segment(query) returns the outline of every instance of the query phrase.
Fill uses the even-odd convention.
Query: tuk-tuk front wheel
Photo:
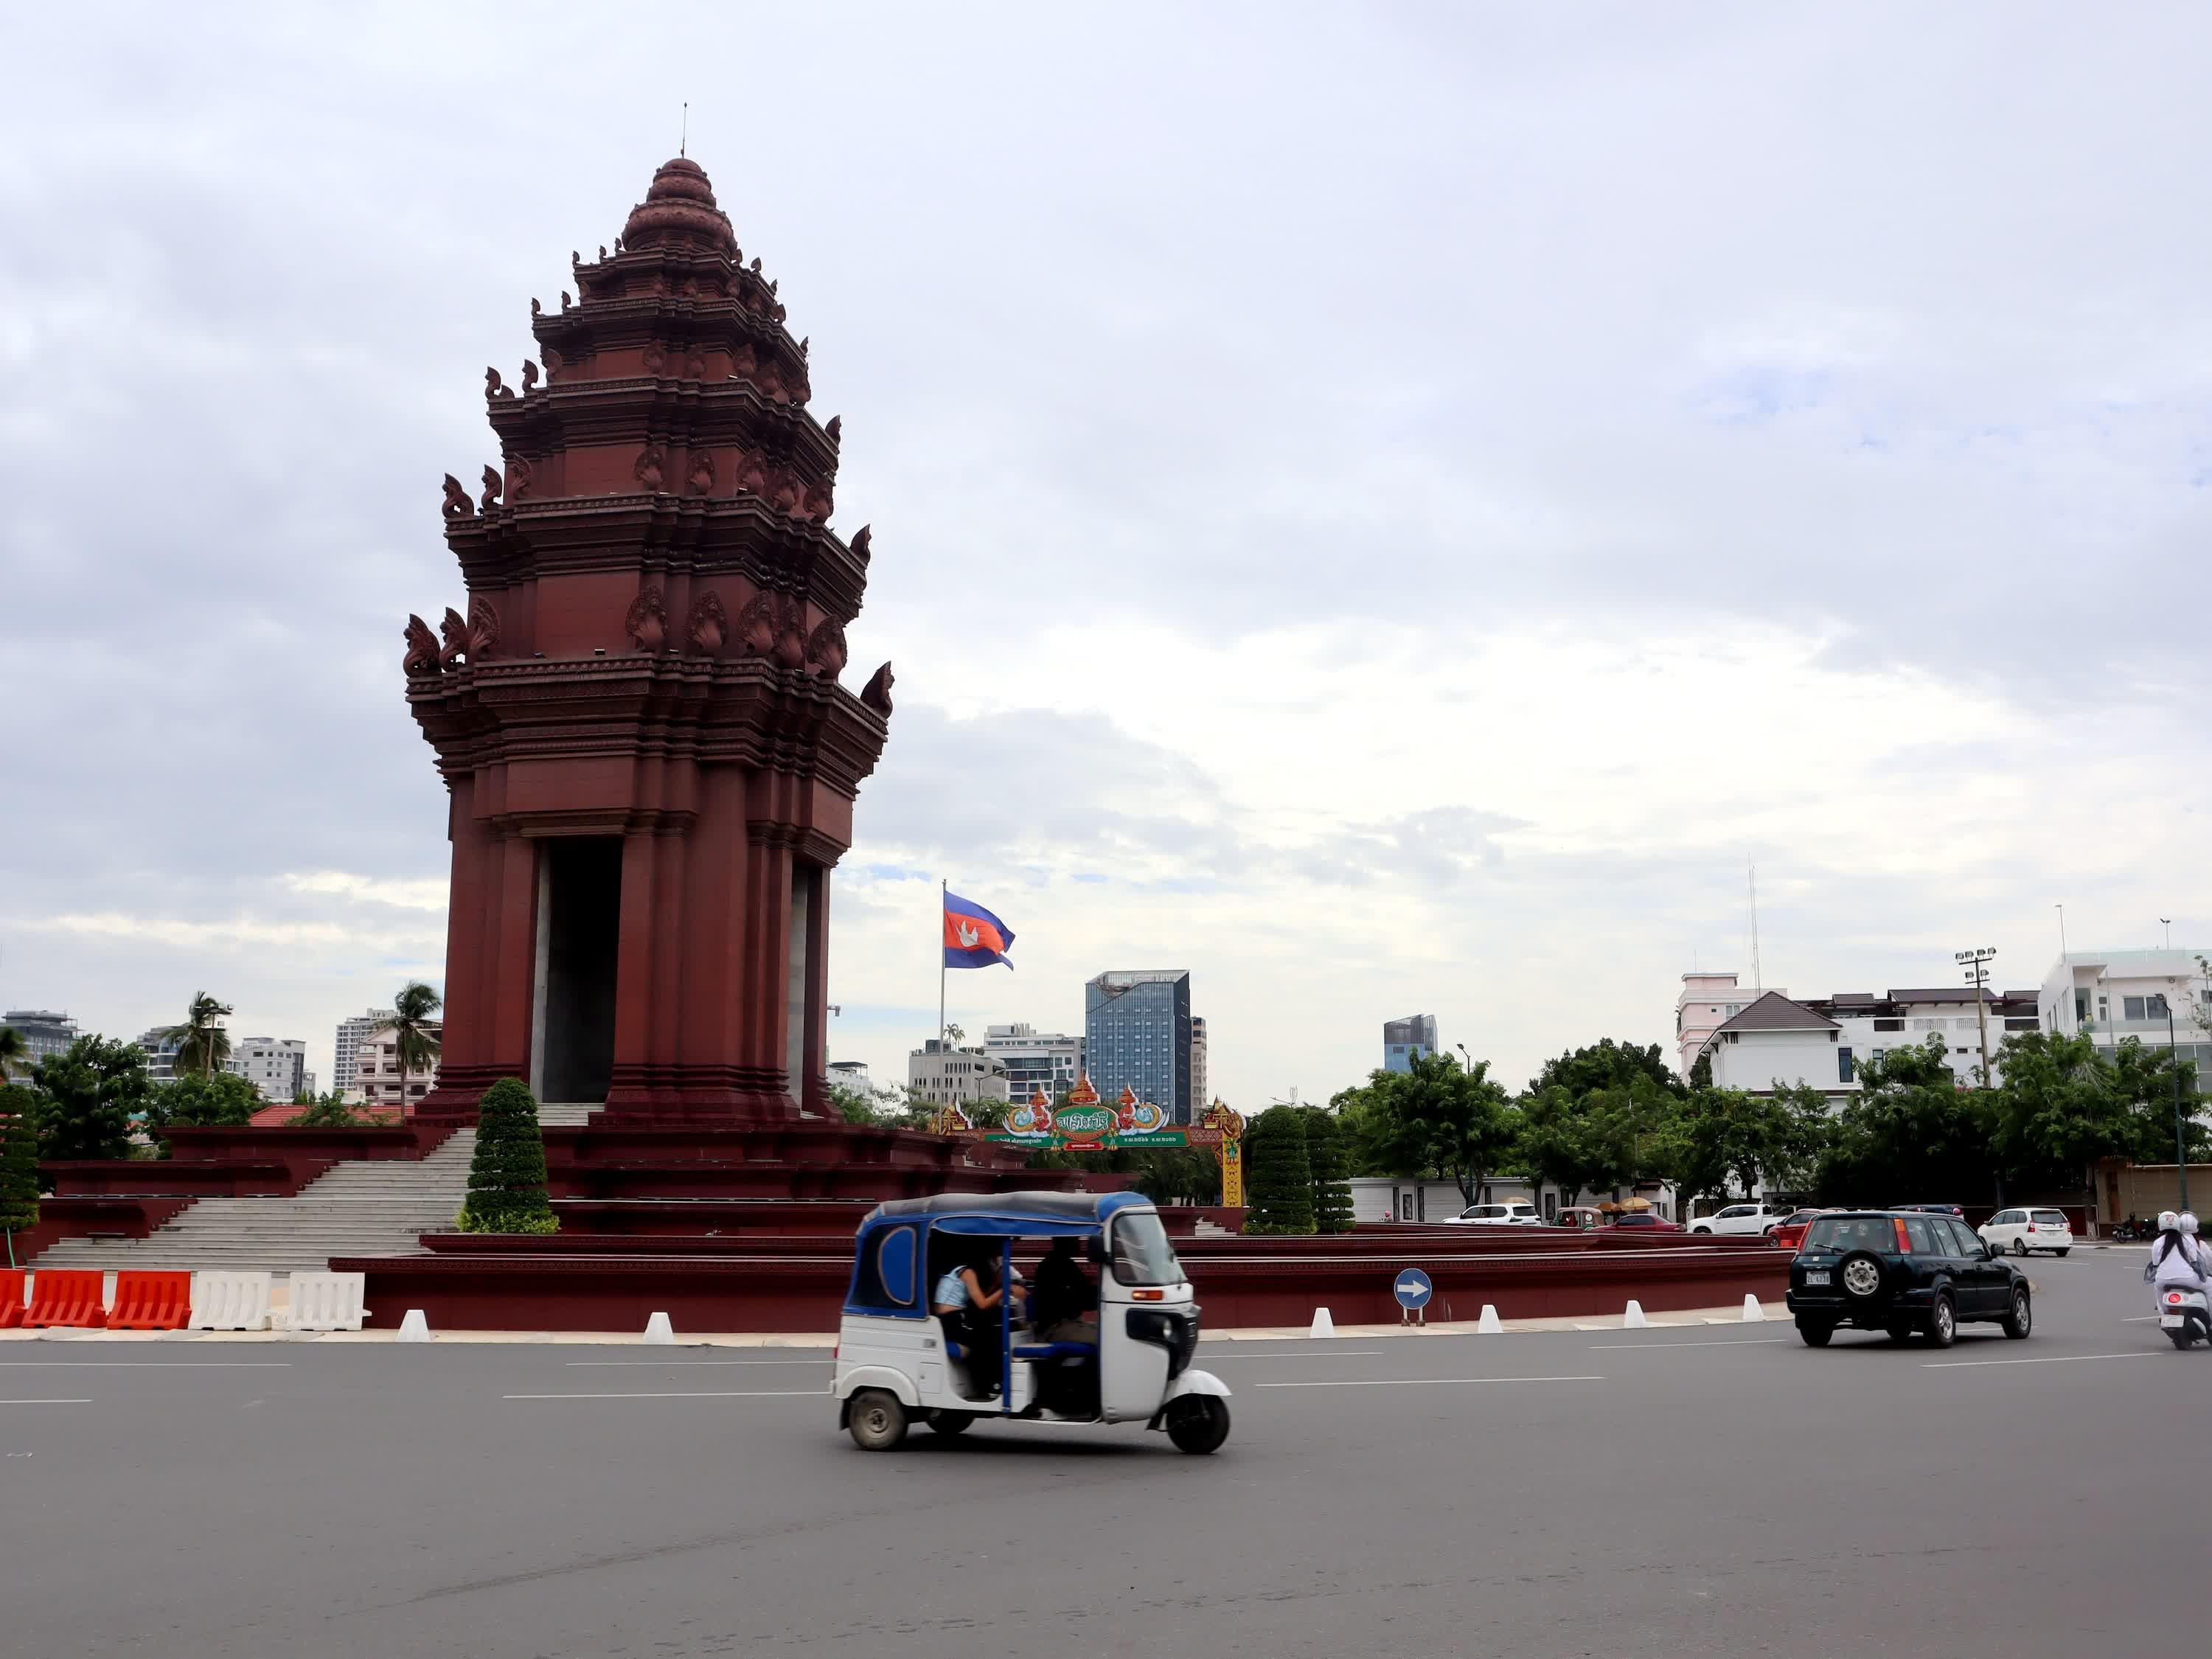
[[[908,1413],[895,1395],[884,1390],[867,1389],[856,1393],[850,1402],[849,1431],[855,1443],[865,1450],[887,1450],[895,1449],[903,1441],[908,1425]]]
[[[1182,1398],[1170,1407],[1166,1427],[1170,1442],[1182,1452],[1194,1455],[1211,1454],[1226,1441],[1230,1430],[1230,1413],[1225,1401],[1216,1395],[1191,1395]]]

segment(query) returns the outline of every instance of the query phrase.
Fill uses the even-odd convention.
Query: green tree
[[[196,1071],[204,1076],[212,1076],[228,1060],[231,1042],[221,1022],[234,1012],[234,1009],[202,990],[189,1002],[185,1022],[161,1030],[161,1038],[176,1043],[173,1068],[177,1072]]]
[[[1973,1200],[1995,1193],[1999,1164],[1991,1141],[1995,1113],[1992,1091],[1962,1090],[1948,1065],[1945,1040],[1938,1034],[1922,1045],[1908,1045],[1863,1062],[1857,1070],[1862,1090],[1838,1114],[1819,1166],[1818,1189],[1830,1201],[1872,1204],[1915,1201],[1914,1196]]]
[[[1342,1234],[1352,1231],[1354,1219],[1346,1147],[1334,1115],[1321,1109],[1307,1109],[1304,1111],[1305,1142],[1311,1182],[1315,1231],[1322,1234]]]
[[[0,1084],[4,1084],[19,1073],[28,1069],[28,1049],[27,1042],[21,1031],[11,1026],[0,1024]]]
[[[1731,1184],[1746,1197],[1763,1184],[1769,1190],[1802,1191],[1814,1183],[1830,1135],[1830,1118],[1826,1097],[1808,1085],[1784,1085],[1765,1096],[1738,1090],[1696,1089],[1683,1104],[1674,1176],[1687,1198],[1729,1197]]]
[[[133,1115],[146,1111],[151,1091],[143,1053],[133,1044],[92,1035],[78,1038],[64,1054],[46,1057],[33,1067],[32,1086],[36,1100],[41,1161],[122,1158],[129,1155]]]
[[[32,1091],[20,1085],[0,1083],[0,1231],[9,1235],[9,1263],[15,1266],[14,1235],[36,1227],[40,1218],[37,1171],[38,1130],[35,1118],[36,1101]]]
[[[2194,1060],[2176,1061],[2172,1048],[2144,1044],[2139,1037],[2125,1037],[2108,1053],[2112,1091],[2142,1125],[2142,1138],[2134,1154],[2138,1161],[2164,1163],[2174,1160],[2177,1148],[2177,1115],[2191,1160],[2205,1157],[2206,1127],[2194,1115],[2203,1103],[2197,1097],[2197,1071]],[[2179,1114],[2176,1107],[2177,1088],[2180,1103]]]
[[[154,1085],[148,1098],[145,1120],[147,1132],[157,1137],[170,1127],[246,1127],[264,1103],[254,1086],[244,1078],[227,1071],[210,1074],[186,1073]]]
[[[392,1036],[399,1073],[399,1120],[405,1117],[408,1082],[411,1073],[427,1073],[436,1066],[441,1048],[441,1027],[435,1018],[442,1008],[441,997],[427,983],[410,981],[395,997],[393,1012],[372,1026],[370,1036]],[[535,1120],[535,1101],[532,1118]]]
[[[869,1126],[878,1125],[884,1121],[876,1104],[864,1092],[841,1083],[833,1083],[829,1085],[828,1093],[830,1103],[836,1107],[842,1121],[849,1124]]]
[[[466,1201],[456,1221],[462,1231],[516,1234],[553,1234],[560,1228],[549,1201],[543,1136],[535,1098],[521,1080],[510,1078],[495,1082],[482,1097]]]
[[[1519,1116],[1502,1085],[1489,1079],[1487,1060],[1463,1069],[1454,1055],[1415,1055],[1407,1072],[1376,1071],[1354,1106],[1367,1159],[1389,1175],[1449,1179],[1458,1185],[1467,1203],[1473,1204],[1486,1177],[1510,1156],[1519,1134]]]
[[[2104,1157],[2141,1158],[2145,1125],[2113,1086],[2112,1069],[2100,1055],[2093,1035],[2035,1031],[2007,1036],[1998,1054],[1999,1085],[1991,1097],[1990,1139],[1994,1154],[2006,1179],[2033,1188],[2089,1184],[2094,1163]]]
[[[1564,1088],[1577,1099],[1595,1090],[1630,1087],[1639,1078],[1666,1091],[1679,1092],[1681,1085],[1656,1043],[1642,1047],[1607,1038],[1595,1044],[1572,1050],[1547,1062],[1540,1076],[1530,1083],[1528,1092],[1532,1097],[1554,1087]]]
[[[289,1127],[308,1128],[334,1128],[359,1127],[365,1120],[354,1103],[347,1101],[341,1091],[335,1089],[318,1096],[303,1096],[294,1103],[304,1103],[307,1109],[290,1121]]]
[[[1313,1201],[1313,1178],[1306,1146],[1305,1127],[1298,1108],[1279,1104],[1260,1115],[1247,1130],[1245,1155],[1249,1170],[1248,1216],[1243,1231],[1249,1235],[1311,1235],[1316,1230]]]

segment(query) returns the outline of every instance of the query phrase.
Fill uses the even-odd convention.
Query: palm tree
[[[233,1014],[234,1009],[204,992],[198,992],[189,1004],[185,1023],[161,1030],[161,1039],[176,1043],[173,1068],[178,1071],[197,1070],[207,1078],[228,1061],[230,1052],[229,1037],[219,1021]]]
[[[5,1083],[15,1071],[23,1067],[29,1058],[28,1046],[21,1033],[11,1026],[0,1024],[0,1083]]]
[[[370,1035],[379,1036],[389,1034],[394,1037],[400,1076],[397,1121],[404,1119],[406,1088],[410,1072],[429,1070],[438,1060],[441,1042],[439,1024],[434,1018],[442,1008],[442,999],[427,983],[410,981],[395,999],[394,1011],[372,1028]]]

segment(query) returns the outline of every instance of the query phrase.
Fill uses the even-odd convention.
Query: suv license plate
[[[1809,1285],[1826,1285],[1831,1284],[1831,1275],[1827,1270],[1808,1270],[1805,1276],[1806,1283]]]
[[[2170,1314],[2163,1316],[2160,1322],[2162,1328],[2180,1328],[2186,1322],[2185,1316]]]

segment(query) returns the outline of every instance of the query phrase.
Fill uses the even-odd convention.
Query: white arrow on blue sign
[[[1433,1286],[1430,1278],[1422,1269],[1408,1267],[1400,1271],[1394,1284],[1394,1294],[1402,1308],[1409,1311],[1422,1310],[1433,1296]]]

